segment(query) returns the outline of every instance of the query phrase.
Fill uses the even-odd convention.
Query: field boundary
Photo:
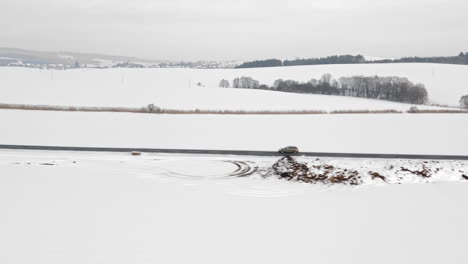
[[[468,114],[468,110],[420,110],[412,111],[384,110],[335,110],[331,111],[313,110],[241,110],[210,110],[196,109],[192,110],[170,109],[160,109],[150,110],[145,107],[138,108],[122,107],[103,107],[81,106],[68,106],[46,105],[9,104],[0,103],[0,109],[15,110],[51,111],[84,112],[108,112],[131,113],[158,114],[199,114],[222,115],[298,115],[321,114],[400,114],[404,113],[419,114],[446,114],[450,113],[455,114]]]

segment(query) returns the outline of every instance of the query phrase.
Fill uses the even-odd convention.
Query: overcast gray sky
[[[60,50],[84,52],[93,52],[144,57],[156,59],[193,60],[205,59],[214,60],[242,60],[272,58],[316,57],[337,54],[360,54],[383,57],[446,55],[454,55],[461,51],[468,51],[468,0],[270,0],[59,0],[0,0],[0,47],[14,47],[55,51]]]

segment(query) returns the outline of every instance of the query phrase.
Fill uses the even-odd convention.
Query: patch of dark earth
[[[11,163],[15,165],[20,165],[24,164],[29,165],[34,165],[51,166],[55,166],[59,165],[59,164],[51,162],[37,163],[33,163],[29,162],[25,163],[17,162],[13,162],[15,163]],[[72,161],[73,165],[74,164],[78,163],[76,161]]]
[[[292,157],[286,156],[277,161],[272,167],[273,173],[275,175],[282,179],[285,179],[289,181],[295,181],[309,183],[337,184],[356,185],[362,184],[362,176],[355,170],[340,168],[325,164],[321,165],[313,165],[310,167],[305,163],[299,162]]]
[[[346,185],[358,185],[363,184],[363,177],[369,177],[373,180],[377,180],[387,183],[387,178],[379,172],[371,171],[364,173],[348,168],[343,168],[320,162],[318,158],[314,160],[319,164],[316,164],[301,162],[290,156],[285,156],[272,165],[272,167],[262,171],[262,177],[274,176],[289,181],[309,183],[314,184],[319,183],[329,185],[339,184]],[[399,172],[411,174],[423,179],[429,179],[442,169],[437,167],[431,169],[428,165],[429,161],[423,161],[419,169],[411,169],[404,167],[400,167]],[[463,173],[462,178],[468,181],[468,176]],[[399,176],[399,180],[403,180],[403,176]],[[392,164],[390,169],[394,168]],[[431,162],[436,164],[439,162]]]

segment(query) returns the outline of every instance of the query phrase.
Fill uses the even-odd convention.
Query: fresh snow
[[[101,106],[140,107],[152,104],[165,108],[192,110],[196,109],[211,110],[319,110],[397,110],[406,111],[412,105],[365,99],[334,96],[282,93],[270,91],[219,88],[219,83],[223,78],[231,82],[235,77],[249,76],[265,84],[272,85],[275,80],[280,78],[301,81],[308,81],[312,78],[318,79],[323,73],[330,73],[335,77],[358,75],[400,76],[407,77],[414,82],[420,82],[426,85],[430,99],[436,103],[457,106],[459,98],[468,92],[468,67],[461,65],[423,64],[364,64],[360,65],[332,65],[242,69],[212,69],[208,70],[192,69],[78,69],[62,71],[7,67],[0,68],[0,84],[2,88],[0,103],[33,104],[43,104],[69,106]],[[436,107],[418,106],[422,109],[433,109]]]
[[[440,179],[427,184],[392,184],[366,185],[362,187],[336,186],[330,187],[289,182],[272,178],[248,177],[229,179],[196,179],[197,172],[217,174],[232,170],[212,157],[195,157],[144,155],[136,158],[128,154],[80,153],[0,150],[0,262],[12,264],[33,263],[41,264],[122,263],[273,263],[361,263],[366,264],[423,263],[434,264],[443,263],[462,264],[468,262],[465,239],[468,235],[466,201],[468,197],[468,184]],[[186,174],[189,167],[195,177],[176,177],[158,172],[160,168]],[[262,158],[256,161],[265,164],[273,162]],[[204,172],[206,163],[214,167]]]
[[[468,235],[466,202],[468,198],[468,181],[463,178],[468,167],[466,161],[444,161],[345,159],[298,157],[298,161],[318,170],[324,164],[347,170],[355,170],[363,175],[361,186],[311,184],[291,182],[270,174],[268,169],[280,158],[270,157],[143,154],[139,156],[121,153],[0,150],[0,263],[16,264],[149,263],[370,263],[444,263],[463,264],[468,261],[465,239]],[[297,145],[301,151],[335,152],[467,155],[468,114],[360,114],[338,115],[184,115],[0,110],[0,144],[105,147],[260,150],[274,151],[287,145]],[[336,77],[359,74],[408,76],[413,82],[425,82],[432,99],[440,103],[455,105],[462,94],[466,94],[467,67],[451,65],[409,64],[341,65],[232,70],[154,69],[125,69],[48,71],[23,68],[0,68],[1,103],[69,105],[84,106],[142,106],[152,103],[165,108],[236,110],[279,110],[408,109],[409,105],[362,99],[217,88],[219,80],[248,75],[268,85],[278,78],[306,81],[329,71]],[[432,177],[426,179],[409,171],[431,169]],[[378,172],[387,179],[372,178],[369,172]]]
[[[468,149],[465,144],[468,131],[468,115],[464,114],[359,114],[337,115],[184,115],[149,114],[64,112],[12,110],[0,110],[0,119],[5,125],[0,131],[0,144],[114,147],[204,149],[261,150],[274,151],[288,145],[296,145],[301,151],[320,152],[340,152],[373,153],[468,155]]]

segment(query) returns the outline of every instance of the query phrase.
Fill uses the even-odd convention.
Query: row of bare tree
[[[313,79],[307,82],[300,82],[293,80],[287,80],[279,79],[274,82],[273,86],[262,85],[257,81],[249,77],[244,77],[236,78],[233,82],[233,88],[239,88],[260,89],[299,93],[348,96],[383,100],[415,104],[425,104],[428,100],[428,93],[423,84],[414,84],[406,78],[394,76],[389,77],[371,76],[362,76],[342,77],[338,79],[334,79],[332,75],[327,73],[317,80]],[[226,80],[222,80],[219,87],[230,87],[230,83]]]

